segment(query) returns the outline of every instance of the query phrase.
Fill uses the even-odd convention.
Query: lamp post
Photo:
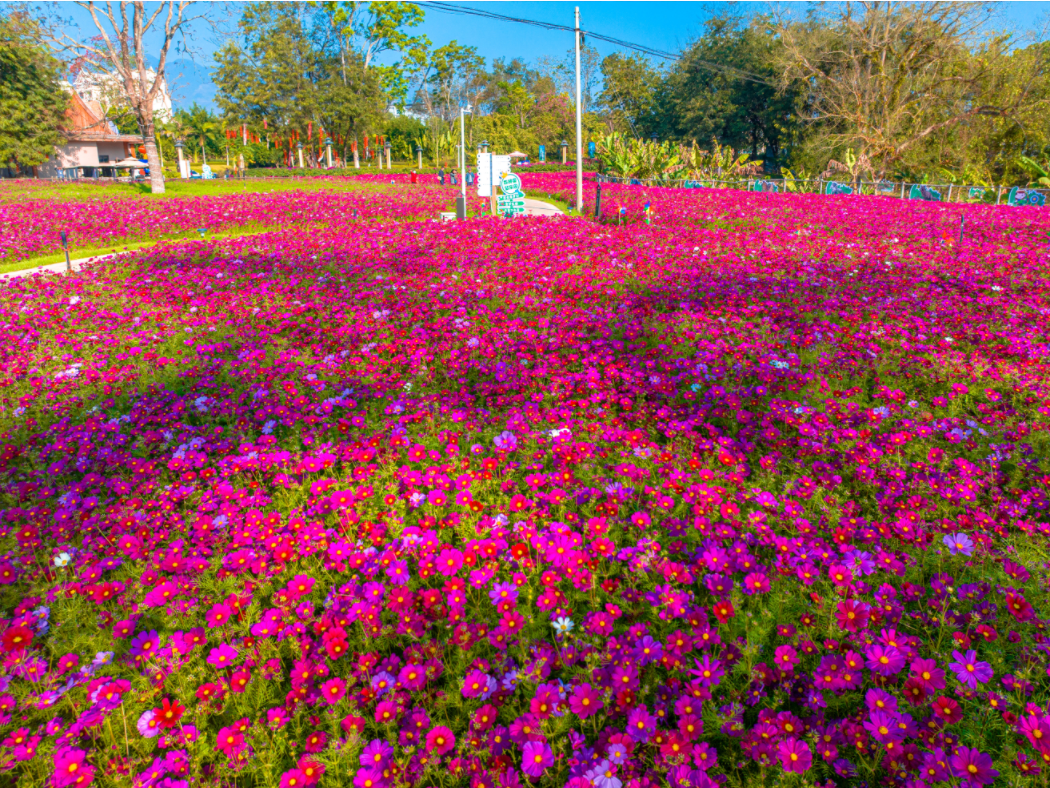
[[[186,169],[184,165],[184,143],[180,138],[175,144],[178,160],[178,169],[180,178],[187,178]]]
[[[300,169],[305,169],[303,154],[303,149],[304,147],[301,141],[297,143],[298,158],[299,164]]]
[[[481,143],[483,153],[488,153],[489,151],[488,150],[489,144],[487,140],[483,140]]]
[[[417,143],[415,147],[415,152],[417,156],[417,165],[418,169],[422,170],[422,156],[423,150],[421,146]]]
[[[466,160],[465,137],[465,114],[473,111],[461,106],[460,111],[460,119],[461,141],[459,146],[461,195],[457,200],[456,207],[457,219],[466,219]]]
[[[386,161],[388,170],[392,168],[391,144],[388,139],[385,145]]]
[[[563,165],[567,164],[567,153],[568,145],[567,141],[563,140],[560,145],[561,149],[561,157]]]
[[[658,141],[658,137],[656,133],[651,134],[651,140],[655,145]]]
[[[331,138],[327,137],[324,141],[326,149],[326,159],[328,168],[331,169],[333,164],[332,153],[332,148],[333,142]]]

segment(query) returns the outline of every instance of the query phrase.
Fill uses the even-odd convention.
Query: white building
[[[82,71],[73,82],[73,88],[85,101],[97,103],[106,114],[114,108],[118,108],[124,104],[123,87],[119,77],[113,73],[95,74]],[[166,81],[162,78],[160,87],[153,103],[154,116],[157,121],[164,122],[171,120],[173,112],[172,102]],[[149,68],[146,72],[146,82],[148,88],[156,77],[156,72]],[[139,80],[137,70],[134,74],[135,81]]]

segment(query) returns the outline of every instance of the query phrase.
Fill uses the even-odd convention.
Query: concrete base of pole
[[[467,218],[466,198],[460,196],[456,198],[456,218],[459,220],[463,220]]]

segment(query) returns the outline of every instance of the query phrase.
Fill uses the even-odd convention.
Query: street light
[[[175,142],[175,147],[177,152],[179,172],[180,178],[186,178],[185,168],[183,163],[184,161],[184,142],[180,139]]]
[[[303,144],[301,141],[297,143],[298,156],[300,169],[305,169],[303,154]]]
[[[651,140],[655,145],[658,141],[658,137],[656,133],[652,133]]]
[[[326,159],[328,168],[331,169],[332,167],[332,148],[333,142],[331,138],[327,137],[324,141],[326,148]]]
[[[461,141],[459,146],[461,195],[457,200],[456,211],[457,215],[457,219],[466,219],[466,162],[465,139],[465,113],[472,113],[472,109],[467,109],[461,106],[460,112]]]
[[[385,148],[387,167],[388,171],[392,167],[391,158],[391,145],[388,139],[385,144]]]
[[[487,140],[483,140],[481,143],[483,153],[488,153],[488,150],[489,144]]]
[[[417,156],[418,169],[422,170],[422,154],[423,150],[421,146],[417,143],[415,147],[415,152]]]
[[[567,156],[568,142],[564,140],[561,143],[562,163],[564,166],[567,162]]]

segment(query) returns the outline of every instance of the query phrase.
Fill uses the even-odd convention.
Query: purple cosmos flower
[[[585,772],[583,776],[589,782],[596,788],[621,788],[622,783],[616,776],[616,767],[608,760],[602,760],[591,769]]]
[[[952,657],[956,660],[948,666],[959,682],[971,689],[976,690],[979,684],[985,683],[993,677],[994,671],[988,663],[977,660],[977,653],[973,650],[968,650],[964,654],[958,651],[952,651]]]
[[[628,717],[626,731],[631,738],[639,742],[643,742],[648,741],[649,737],[655,732],[656,724],[656,718],[652,716],[644,705],[633,708]]]
[[[905,656],[896,647],[874,644],[866,649],[866,666],[875,673],[887,677],[896,675],[905,667],[906,661]]]
[[[546,740],[540,741],[529,741],[524,744],[522,758],[522,769],[530,778],[538,778],[548,768],[554,765],[554,758],[552,750]]]
[[[516,436],[511,431],[504,431],[494,438],[494,444],[499,451],[513,452],[517,448],[518,444]]]
[[[508,600],[513,603],[517,601],[518,589],[513,583],[505,582],[496,584],[489,592],[489,597],[493,605],[497,605],[501,602]]]
[[[943,537],[943,542],[947,547],[952,556],[960,554],[971,557],[974,545],[972,540],[965,534],[951,534]]]
[[[981,786],[993,783],[1000,772],[992,768],[993,760],[991,756],[978,750],[960,746],[951,757],[950,762],[953,775],[971,786]]]

